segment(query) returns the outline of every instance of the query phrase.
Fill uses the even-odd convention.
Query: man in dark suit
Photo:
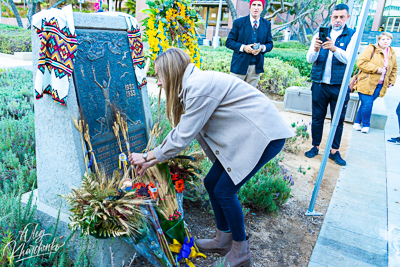
[[[257,85],[260,75],[264,71],[263,67],[264,63],[264,53],[271,51],[273,47],[271,28],[271,23],[267,20],[260,17],[265,5],[265,0],[250,0],[250,15],[235,20],[226,42],[226,47],[233,50],[234,52],[231,63],[231,67],[230,69],[231,75],[237,76],[255,87]]]

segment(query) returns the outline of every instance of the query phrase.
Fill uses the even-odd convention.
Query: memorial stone
[[[120,16],[107,16],[95,14],[74,13],[74,22],[79,43],[76,62],[74,67],[73,80],[70,84],[66,107],[52,101],[51,97],[46,95],[42,99],[34,101],[35,115],[35,130],[37,173],[38,189],[34,190],[34,194],[37,207],[36,215],[43,228],[48,228],[55,225],[59,209],[61,208],[57,236],[67,236],[71,233],[68,228],[69,208],[59,195],[64,195],[81,186],[82,176],[86,170],[79,130],[75,128],[72,118],[78,119],[81,111],[86,122],[90,128],[91,141],[96,157],[102,166],[110,173],[117,168],[119,150],[116,145],[116,139],[111,128],[114,121],[112,117],[112,109],[118,109],[128,124],[131,152],[141,152],[147,143],[147,135],[152,124],[150,108],[146,85],[138,88],[129,48],[127,34],[127,26],[125,18]],[[96,250],[92,264],[99,267],[111,266],[111,247],[113,254],[113,259],[115,266],[121,266],[123,259],[126,264],[128,259],[134,255],[135,251],[129,244],[118,238],[114,239],[96,240],[90,236],[92,246],[88,249],[91,253],[97,240]],[[40,48],[40,41],[35,31],[32,29],[32,40],[33,76],[35,80]],[[30,191],[22,197],[22,202],[26,204]],[[79,247],[75,246],[75,251],[79,252]]]
[[[126,31],[117,31],[90,29],[77,29],[78,51],[75,66],[74,81],[77,92],[79,106],[88,125],[93,149],[100,167],[104,168],[107,174],[112,174],[113,171],[118,169],[118,159],[120,152],[118,144],[112,128],[114,122],[113,111],[119,111],[128,125],[128,135],[130,146],[132,152],[141,152],[146,146],[147,135],[144,110],[142,99],[142,92],[138,87],[132,60]],[[126,142],[122,142],[122,150],[126,151]]]

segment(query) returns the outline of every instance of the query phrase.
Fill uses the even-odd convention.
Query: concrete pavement
[[[384,99],[388,116],[385,130],[371,129],[368,135],[353,130],[348,150],[346,154],[347,166],[342,168],[320,232],[309,263],[308,267],[333,266],[385,266],[396,267],[400,266],[400,145],[389,144],[386,140],[400,135],[395,111],[400,99],[400,80],[393,88],[389,89]]]

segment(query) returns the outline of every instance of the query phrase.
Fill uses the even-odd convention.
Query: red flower
[[[143,183],[138,183],[134,184],[132,188],[140,189],[142,187],[146,187],[146,185],[142,182]]]
[[[171,173],[172,179],[172,181],[176,181],[179,180],[178,174],[175,174]]]
[[[175,182],[175,188],[178,193],[182,193],[184,190],[184,181],[185,180],[181,179]]]

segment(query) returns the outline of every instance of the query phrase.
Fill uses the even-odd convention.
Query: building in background
[[[201,25],[198,30],[198,34],[203,38],[211,40],[215,33],[217,23],[217,19],[219,8],[219,0],[199,0],[191,2],[198,10],[199,15],[204,19],[204,25]],[[221,20],[219,32],[219,37],[227,37],[231,29],[233,24],[233,20],[225,0],[222,0]],[[241,0],[232,0],[233,4],[236,8],[238,18],[249,14],[249,3],[245,1]]]
[[[377,41],[377,37],[382,31],[386,31],[392,33],[394,38],[393,37],[392,46],[400,47],[400,0],[373,0],[371,4],[362,40],[363,42],[374,43]],[[355,11],[359,14],[361,10],[362,5],[360,1],[356,1],[355,7]]]

